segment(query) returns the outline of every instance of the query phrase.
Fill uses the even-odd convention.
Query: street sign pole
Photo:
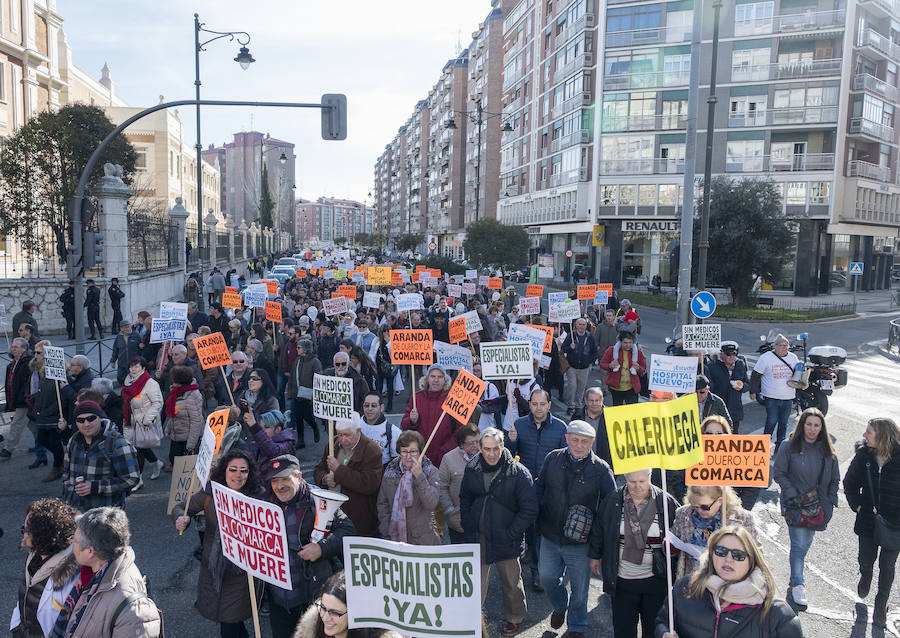
[[[853,299],[854,311],[856,311],[857,297],[857,290],[859,278],[864,274],[864,262],[850,262],[849,269],[849,273],[852,278],[851,286],[853,295]]]

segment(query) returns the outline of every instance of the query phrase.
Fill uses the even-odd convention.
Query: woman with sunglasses
[[[789,436],[789,444],[781,446],[776,452],[773,471],[774,479],[781,488],[781,511],[786,520],[790,542],[789,562],[790,566],[789,588],[793,600],[797,605],[806,606],[808,602],[804,578],[804,562],[816,532],[825,530],[838,503],[837,497],[840,475],[838,460],[826,427],[824,414],[816,408],[808,408],[801,413],[796,426]]]
[[[674,628],[669,627],[669,600],[665,601],[656,618],[656,637],[661,638],[708,638],[712,636],[750,636],[764,638],[802,638],[803,634],[800,622],[789,605],[778,596],[777,586],[760,550],[748,531],[741,526],[727,526],[716,531],[709,537],[707,550],[697,569],[691,574],[677,581],[672,592],[674,616]]]
[[[254,367],[250,372],[247,379],[247,389],[244,393],[243,398],[239,403],[242,415],[251,410],[256,422],[260,422],[263,414],[280,409],[275,392],[275,388],[267,371]],[[243,408],[246,403],[246,409]]]
[[[689,574],[695,569],[698,557],[705,551],[709,536],[723,526],[722,510],[724,505],[726,520],[725,525],[736,525],[746,528],[757,541],[758,536],[753,515],[741,507],[741,503],[733,488],[708,485],[704,486],[693,486],[688,486],[683,506],[678,508],[671,526],[672,533],[694,551],[682,551],[679,556],[676,578]]]
[[[220,624],[220,638],[247,638],[249,634],[243,622],[251,617],[250,595],[247,574],[223,556],[217,518],[211,485],[213,481],[252,498],[263,499],[264,490],[260,483],[259,469],[249,453],[233,447],[214,465],[207,488],[193,495],[186,508],[183,503],[176,503],[172,515],[177,530],[182,533],[189,525],[193,516],[202,514],[206,526],[205,530],[195,606],[204,618]]]
[[[341,571],[334,574],[326,580],[321,592],[320,598],[308,608],[299,621],[294,634],[294,638],[401,638],[400,634],[392,630],[373,628],[348,629],[349,620],[346,598],[345,573]]]

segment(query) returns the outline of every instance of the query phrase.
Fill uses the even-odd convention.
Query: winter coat
[[[69,377],[69,384],[77,396],[78,392],[83,389],[90,388],[92,382],[96,375],[92,369],[86,368],[76,375]]]
[[[32,326],[32,334],[36,337],[40,338],[39,335],[38,326],[35,319],[31,314],[24,310],[18,312],[13,316],[11,333],[18,335],[18,327],[23,323],[28,324]]]
[[[322,365],[318,358],[312,353],[308,353],[302,357],[298,357],[294,365],[294,369],[288,376],[288,380],[286,388],[286,400],[293,400],[298,398],[299,388],[312,388],[313,380],[313,374],[322,374]]]
[[[413,482],[413,504],[406,508],[407,543],[414,545],[440,545],[440,539],[436,531],[434,511],[439,502],[438,471],[426,455],[422,462],[422,473]],[[383,538],[389,539],[389,529],[394,498],[402,476],[401,457],[396,457],[386,466],[377,499],[377,507],[380,533]]]
[[[102,407],[109,420],[121,431],[123,418],[123,398],[114,392],[111,392],[104,397]]]
[[[15,409],[29,407],[25,397],[30,393],[30,382],[31,372],[30,363],[34,357],[26,353],[16,362],[12,361],[7,365],[4,376],[4,380],[9,379],[9,371],[11,366],[15,365],[11,384],[7,382],[5,386],[6,394],[6,403],[5,412],[14,412]]]
[[[708,638],[712,636],[719,638],[802,638],[803,633],[800,621],[791,608],[784,600],[776,598],[764,620],[760,618],[761,612],[759,606],[728,605],[721,612],[717,612],[710,592],[706,589],[701,600],[690,598],[688,588],[689,576],[677,581],[673,588],[674,614],[675,630],[679,638]],[[656,638],[661,638],[668,630],[668,615],[669,603],[667,597],[657,615],[655,634]]]
[[[111,506],[124,507],[126,495],[138,482],[140,477],[136,449],[125,437],[121,436],[113,425],[104,418],[101,422],[103,428],[102,433],[94,437],[89,445],[80,431],[75,431],[66,446],[62,480],[64,501],[82,511],[101,506]],[[91,492],[83,497],[76,494],[74,490],[76,477],[82,477],[91,484]]]
[[[183,503],[176,503],[172,512],[173,521],[183,515],[192,518],[196,515],[202,515],[206,525],[203,537],[201,562],[197,584],[197,595],[194,606],[204,618],[214,622],[241,622],[251,617],[251,608],[247,574],[222,555],[217,516],[210,483],[206,489],[193,494],[186,509]],[[216,564],[222,572],[218,577],[212,571]],[[260,499],[263,495],[262,489],[259,494],[249,496]],[[218,555],[213,556],[214,550]]]
[[[511,441],[507,431],[505,446],[513,456],[518,457],[520,461],[529,471],[536,480],[545,458],[551,451],[566,447],[565,437],[567,426],[562,420],[549,413],[546,420],[539,429],[535,424],[533,415],[529,414],[516,420],[514,424],[517,435],[516,441]]]
[[[266,431],[258,422],[248,428],[253,439],[250,445],[250,452],[253,456],[260,470],[262,483],[269,485],[271,471],[268,465],[271,460],[281,455],[287,454],[294,455],[296,447],[296,431],[291,428],[285,428],[270,438]]]
[[[231,394],[233,395],[235,404],[242,398],[247,390],[247,385],[250,372],[248,368],[242,377],[241,376],[235,384],[234,377],[234,372],[229,373],[226,377],[228,387],[231,388]]]
[[[417,412],[419,416],[416,425],[410,421],[410,413],[413,408],[413,402],[411,398],[401,422],[401,430],[417,430],[427,442],[442,413],[441,406],[447,398],[449,390],[442,390],[435,392],[426,389],[418,391],[415,395]],[[446,415],[426,452],[426,456],[436,468],[440,466],[443,456],[457,446],[455,440],[455,432],[460,425],[456,420]]]
[[[370,392],[370,387],[367,382],[359,372],[353,368],[348,366],[346,376],[351,378],[353,381],[354,405],[354,410],[360,414],[364,413],[362,408],[366,395]],[[323,374],[330,376],[337,376],[333,366],[326,369]]]
[[[74,404],[75,394],[71,386],[66,386],[59,389],[59,394],[63,409],[63,415],[59,414],[59,404],[57,400],[56,388],[58,382],[43,376],[43,368],[36,359],[32,359],[29,367],[38,374],[38,383],[37,390],[32,396],[33,405],[30,415],[38,429],[56,429],[60,416],[70,422],[71,410]]]
[[[205,424],[203,412],[203,397],[198,390],[192,390],[180,395],[175,404],[176,412],[175,417],[166,417],[165,434],[174,441],[187,442],[187,450],[197,450]]]
[[[360,432],[360,438],[346,464],[339,465],[333,474],[339,491],[350,498],[342,506],[343,512],[350,518],[360,536],[376,536],[379,521],[377,506],[378,492],[382,477],[382,452],[379,445]],[[314,469],[314,480],[317,485],[325,487],[324,479],[329,472],[326,462],[329,446],[325,446],[322,457]],[[339,441],[335,438],[335,451],[339,450]]]
[[[171,376],[170,374],[171,370],[176,364],[170,360],[165,365],[157,380],[160,385],[160,389],[163,395],[167,397],[172,386]],[[203,390],[204,384],[203,372],[198,361],[187,357],[181,365],[192,369],[194,382]],[[221,379],[221,373],[219,372],[216,377]],[[157,378],[155,374],[153,378]]]
[[[16,605],[10,623],[10,629],[14,638],[43,638],[50,634],[68,595],[80,572],[80,566],[75,559],[70,546],[46,559],[32,577],[29,566],[36,556],[34,552],[29,553],[25,565],[24,576],[17,593]]]
[[[535,490],[540,510],[538,516],[538,528],[542,536],[558,545],[570,545],[575,543],[563,536],[563,531],[569,508],[575,505],[586,506],[594,515],[594,526],[598,525],[597,514],[601,503],[606,496],[615,492],[616,484],[612,471],[608,464],[592,452],[585,459],[574,460],[566,448],[552,451],[547,455],[535,483]]]
[[[604,320],[595,328],[594,336],[597,346],[597,353],[605,353],[607,349],[616,343],[618,335],[618,328],[616,324],[607,324]]]
[[[750,386],[746,363],[742,358],[738,357],[730,371],[724,362],[718,359],[712,361],[706,368],[706,375],[709,379],[712,393],[723,399],[733,420],[740,422],[744,419],[744,413],[742,398],[743,393],[749,392]],[[731,381],[741,381],[743,385],[740,391],[734,389],[731,385]]]
[[[325,366],[331,367],[333,363],[333,356],[338,352],[339,348],[340,338],[336,334],[329,336],[322,335],[318,339],[317,349],[316,354],[320,361]]]
[[[584,406],[577,410],[572,416],[572,420],[582,420],[592,425],[595,429],[596,435],[594,445],[594,452],[612,468],[611,450],[609,444],[605,421],[605,411],[602,411],[598,419],[591,419],[587,414]]]
[[[311,605],[304,613],[298,622],[292,638],[311,638],[316,635],[316,630],[319,617],[318,607]],[[360,628],[348,630],[348,638],[403,638],[403,636],[395,631],[377,628]]]
[[[721,397],[712,392],[708,392],[706,401],[703,403],[702,414],[700,415],[701,421],[709,416],[714,415],[722,416],[733,428],[733,422],[729,411]]]
[[[818,492],[818,500],[824,511],[824,520],[822,524],[811,529],[818,531],[824,531],[832,516],[834,508],[838,506],[838,488],[840,480],[838,457],[824,458],[819,444],[810,444],[803,440],[800,453],[794,453],[792,440],[781,445],[775,457],[773,473],[774,479],[781,488],[781,514],[785,512],[785,499],[797,497],[814,490]],[[821,481],[816,484],[821,470]]]
[[[219,332],[225,337],[226,337],[231,333],[228,327],[229,317],[222,312],[219,317],[213,317],[211,313],[207,318],[206,324],[210,329],[210,333]]]
[[[143,576],[135,563],[134,549],[127,547],[122,555],[110,562],[97,590],[87,605],[71,638],[96,638],[100,636],[113,636],[113,638],[131,638],[137,636],[144,638],[159,638],[161,629],[161,622],[159,612],[151,599],[146,596],[147,592]],[[112,617],[123,601],[133,594],[143,594],[124,608],[118,615],[114,627],[110,627]]]
[[[690,503],[679,507],[676,511],[675,517],[671,522],[670,530],[677,537],[687,544],[691,544],[694,533],[696,528],[691,515],[693,507]],[[727,509],[727,525],[735,525],[745,528],[759,544],[759,539],[754,514],[740,507]],[[691,574],[698,562],[686,552],[682,551],[679,555],[675,578]]]
[[[462,532],[463,528],[461,524],[460,507],[460,489],[467,463],[464,450],[457,447],[444,455],[440,465],[438,476],[440,497],[440,503],[449,527],[457,532]]]
[[[485,473],[480,454],[467,464],[459,492],[460,513],[466,543],[479,543],[483,535],[485,540],[482,563],[489,564],[519,557],[524,549],[524,535],[538,515],[538,503],[531,475],[525,466],[514,460],[509,450],[503,449],[496,474],[489,487],[485,488]]]
[[[563,342],[561,349],[567,360],[570,366],[576,369],[584,369],[588,368],[593,364],[597,357],[597,347],[596,342],[590,333],[586,331],[584,335],[580,335],[576,332],[570,333]]]
[[[900,446],[894,448],[891,458],[879,471],[875,451],[861,443],[857,445],[855,454],[843,479],[843,488],[849,507],[856,512],[854,531],[857,535],[871,537],[874,533],[874,508],[878,506],[878,511],[891,526],[900,527]],[[871,477],[872,487],[875,491],[874,498],[869,486],[867,474]]]
[[[164,401],[158,383],[152,378],[147,380],[140,393],[130,401],[130,423],[125,425],[123,433],[129,441],[134,441],[136,426],[150,427],[159,423]],[[131,385],[132,380],[130,376],[125,378],[125,385]]]
[[[608,371],[606,382],[607,386],[611,389],[615,389],[620,385],[622,372],[627,370],[623,367],[624,359],[624,352],[620,346],[619,341],[614,345],[607,349],[602,358],[600,364],[601,368]],[[637,370],[637,374],[630,374],[631,378],[632,388],[636,394],[640,394],[641,387],[640,375],[647,371],[647,365],[644,355],[640,348],[635,345],[632,348],[630,358],[630,367],[635,367]],[[611,370],[613,359],[617,361],[620,368],[614,372]],[[635,352],[638,354],[635,358]]]

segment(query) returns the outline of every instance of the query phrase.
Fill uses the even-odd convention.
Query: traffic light
[[[347,107],[346,96],[342,94],[323,94],[321,101],[321,134],[323,139],[331,141],[345,140],[347,135]]]
[[[101,233],[97,232],[88,231],[84,233],[83,246],[83,265],[85,269],[90,269],[95,267],[99,264],[103,263],[103,237]]]

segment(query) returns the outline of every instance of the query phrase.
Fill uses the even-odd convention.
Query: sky
[[[319,110],[230,107],[202,107],[201,142],[204,148],[232,141],[233,132],[256,130],[295,144],[297,196],[312,200],[323,195],[365,201],[372,187],[374,162],[440,76],[442,66],[470,43],[472,33],[491,10],[490,0],[325,0],[195,0],[190,3],[166,0],[56,0],[75,64],[97,79],[104,62],[109,65],[117,94],[131,106],[142,106],[194,97],[193,13],[198,13],[206,28],[218,31],[247,31],[251,37],[249,49],[256,61],[244,72],[234,60],[240,45],[225,38],[212,43],[200,54],[201,99],[319,102],[323,93],[345,93],[348,101],[348,135],[345,141],[322,141]],[[195,111],[190,107],[180,109],[186,143],[195,145]]]

